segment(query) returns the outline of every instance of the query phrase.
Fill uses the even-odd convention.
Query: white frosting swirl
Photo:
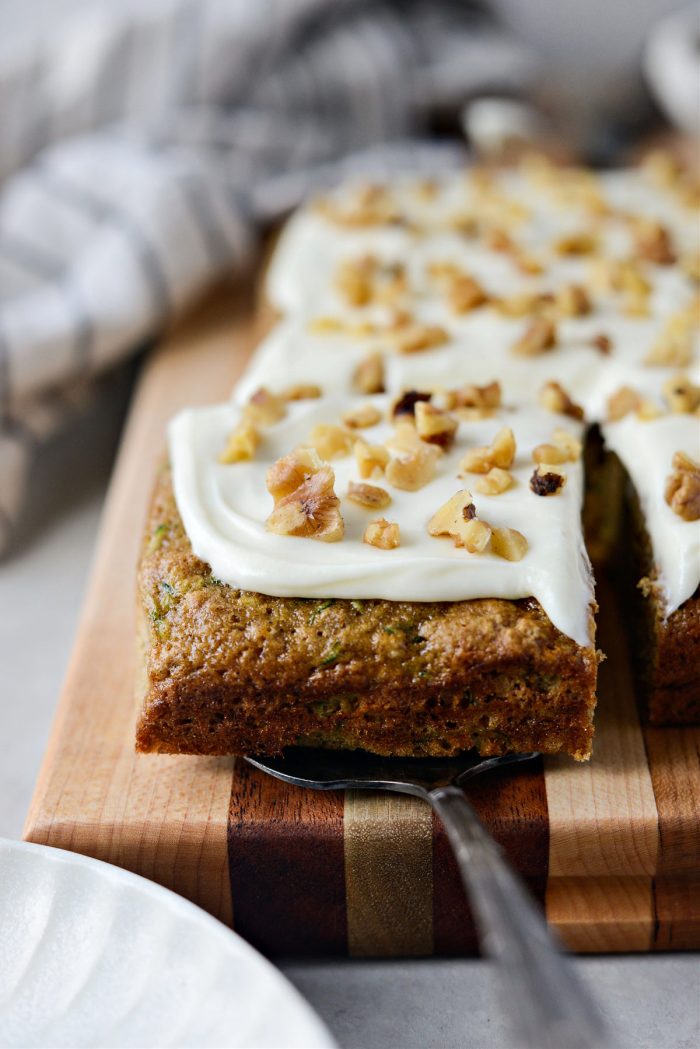
[[[700,419],[688,414],[668,415],[642,422],[631,414],[617,422],[607,424],[602,428],[606,444],[622,461],[638,494],[658,573],[658,580],[665,602],[667,616],[694,594],[700,582],[700,521],[686,521],[675,513],[666,502],[664,496],[667,478],[672,472],[672,459],[675,451],[682,451],[700,462]]]
[[[389,489],[393,502],[382,514],[400,525],[401,545],[392,551],[380,550],[362,542],[365,526],[377,515],[344,499],[349,480],[360,480],[353,455],[332,462],[345,525],[345,538],[336,544],[270,534],[264,523],[274,504],[264,485],[267,466],[307,439],[314,423],[337,421],[349,402],[339,398],[291,403],[286,418],[265,430],[264,442],[253,460],[224,466],[216,460],[239,416],[235,405],[185,410],[174,419],[168,432],[176,500],[194,552],[209,563],[215,576],[233,586],[277,596],[348,598],[382,598],[397,601],[450,601],[484,597],[536,597],[555,626],[582,645],[590,645],[590,604],[594,600],[591,573],[581,534],[582,463],[566,464],[567,483],[558,494],[540,498],[529,489],[532,447],[549,439],[557,423],[576,435],[582,428],[574,421],[532,409],[502,410],[492,418],[461,423],[454,448],[440,458],[435,478],[416,493],[390,488],[383,480],[369,481]],[[502,425],[512,426],[518,447],[513,488],[498,496],[473,495],[478,515],[496,527],[514,527],[525,534],[530,547],[521,562],[510,562],[489,554],[470,554],[447,539],[430,537],[426,526],[432,514],[455,493],[477,479],[475,474],[459,480],[456,466],[467,448],[488,443]],[[394,431],[389,422],[384,421],[360,433],[371,443],[380,443]],[[385,411],[388,398],[372,399]]]

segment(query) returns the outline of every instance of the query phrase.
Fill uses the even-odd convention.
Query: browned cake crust
[[[655,725],[686,725],[700,723],[700,589],[669,616],[665,618],[663,604],[656,585],[657,574],[653,559],[650,541],[637,495],[630,481],[628,485],[628,506],[634,543],[626,547],[628,554],[622,558],[626,571],[628,596],[631,600],[631,616],[633,627],[633,654],[638,693],[643,701],[648,722]]]
[[[137,731],[139,751],[194,754],[273,753],[294,744],[366,749],[392,755],[448,755],[474,746],[487,755],[513,751],[567,752],[581,761],[590,755],[597,663],[595,649],[581,647],[557,630],[534,599],[514,601],[488,599],[449,603],[432,603],[275,598],[234,589],[215,580],[208,565],[194,556],[176,507],[168,468],[160,472],[150,510],[139,576],[139,601],[146,693]]]

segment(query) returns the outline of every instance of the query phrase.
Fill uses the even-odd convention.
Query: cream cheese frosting
[[[382,514],[400,526],[401,545],[387,552],[362,542],[363,530],[376,515],[346,499],[349,480],[360,481],[354,455],[332,461],[346,536],[334,544],[269,533],[264,522],[274,505],[264,483],[267,467],[305,441],[316,423],[336,423],[345,408],[368,401],[328,398],[291,403],[284,419],[265,429],[263,442],[254,459],[224,466],[217,459],[241,413],[235,404],[184,410],[169,425],[169,446],[177,504],[195,554],[208,562],[217,578],[235,587],[283,597],[380,598],[397,601],[452,601],[483,597],[536,597],[555,626],[582,645],[590,645],[590,605],[594,601],[592,579],[580,523],[583,482],[581,461],[566,463],[567,482],[558,494],[541,498],[529,489],[533,447],[549,440],[556,425],[580,435],[581,426],[570,419],[534,409],[500,410],[491,418],[460,423],[455,447],[440,457],[435,478],[417,492],[398,490],[381,479],[369,482],[389,490],[393,502]],[[510,562],[489,554],[471,554],[447,540],[427,534],[429,518],[454,494],[477,480],[477,475],[458,476],[458,462],[468,448],[488,443],[504,424],[513,428],[518,449],[513,469],[514,487],[498,496],[473,495],[478,515],[495,527],[515,527],[525,535],[530,546],[521,562]],[[381,443],[393,433],[393,425],[384,420],[358,435],[371,443]],[[371,398],[386,415],[387,397]],[[552,565],[566,565],[566,571],[552,571]]]
[[[658,575],[658,582],[665,604],[665,611],[668,616],[694,594],[700,580],[700,521],[687,521],[676,514],[666,502],[664,495],[667,478],[672,472],[672,459],[676,451],[684,452],[696,461],[700,461],[700,418],[689,414],[675,414],[642,421],[631,414],[617,422],[607,424],[602,428],[607,447],[617,454],[628,472],[639,498],[651,544]]]
[[[582,645],[590,644],[592,580],[581,529],[582,463],[566,463],[567,484],[556,496],[539,497],[529,489],[532,447],[549,440],[556,425],[577,433],[580,424],[535,408],[542,384],[556,379],[585,410],[587,421],[605,421],[609,397],[624,385],[657,402],[664,382],[681,371],[700,383],[700,344],[696,325],[688,324],[687,359],[682,365],[644,363],[671,318],[690,314],[698,293],[679,265],[640,264],[650,287],[640,312],[623,309],[619,292],[590,276],[596,256],[623,261],[636,258],[633,228],[637,218],[661,221],[679,255],[698,253],[697,221],[670,191],[657,189],[643,173],[624,171],[602,176],[508,172],[497,176],[487,190],[469,175],[427,185],[408,178],[390,186],[386,221],[364,226],[334,222],[315,205],[301,210],[287,223],[268,271],[266,297],[284,316],[259,346],[228,404],[182,412],[170,425],[169,444],[177,505],[195,553],[210,563],[214,575],[233,586],[277,596],[433,601],[493,597],[536,597],[555,626]],[[371,481],[391,491],[392,502],[383,515],[400,525],[401,543],[395,550],[379,550],[361,541],[372,515],[346,499],[348,482],[359,479],[353,455],[332,461],[346,532],[341,542],[329,543],[272,534],[264,526],[273,503],[264,484],[267,466],[307,440],[314,423],[336,423],[351,399],[355,369],[369,352],[382,354],[385,387],[393,396],[405,389],[436,391],[499,380],[507,405],[490,418],[460,422],[456,446],[441,458],[435,478],[417,493],[392,489],[382,480]],[[674,451],[698,455],[698,419],[692,416],[667,416],[644,423],[632,415],[603,427],[606,441],[621,458],[640,494],[669,614],[694,592],[700,580],[699,526],[678,518],[662,499]],[[515,527],[527,537],[529,547],[521,562],[507,562],[489,553],[476,556],[426,532],[431,514],[475,476],[457,477],[457,463],[466,448],[488,443],[502,424],[512,426],[518,445],[513,488],[497,496],[474,495],[478,515],[496,527]],[[556,320],[556,346],[534,357],[519,357],[512,348],[532,321],[532,315],[512,317],[490,304],[461,314],[452,309],[433,269],[448,263],[473,276],[491,296],[505,298],[526,293],[552,295],[571,283],[590,289],[591,312]],[[262,431],[262,443],[252,460],[224,466],[217,458],[250,397],[261,386],[276,392],[310,382],[322,388],[322,399],[289,403],[285,418]],[[336,278],[342,264],[370,255],[386,267],[402,266],[406,287],[394,302],[353,306],[339,293]],[[388,330],[398,308],[408,309],[415,323],[444,328],[444,343],[418,352],[398,353]],[[530,274],[474,231],[486,216],[486,226],[502,228],[543,271]],[[594,234],[597,251],[568,254],[554,248],[559,238]],[[343,186],[329,198],[342,211],[357,205],[358,187]],[[374,444],[384,442],[393,428],[385,421],[358,435]],[[609,355],[595,345],[602,334],[610,341]],[[375,397],[384,412],[391,397]]]

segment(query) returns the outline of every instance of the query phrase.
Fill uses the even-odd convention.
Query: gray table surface
[[[0,703],[0,836],[19,837],[44,748],[70,650],[128,392],[128,381],[114,383],[107,402],[98,405],[42,457],[33,477],[29,507],[22,528],[22,541],[14,555],[0,566],[0,666],[3,670]],[[281,968],[324,1018],[341,1046],[356,1049],[439,1049],[518,1046],[500,1010],[491,967],[477,959],[393,961],[284,961]],[[689,1049],[700,1044],[700,962],[695,954],[656,956],[616,956],[583,958],[575,961],[616,1031],[618,1046],[660,1049]]]

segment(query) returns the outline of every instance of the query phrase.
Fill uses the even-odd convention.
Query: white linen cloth
[[[32,457],[94,390],[95,378],[131,351],[216,275],[244,263],[257,230],[292,206],[308,187],[337,174],[337,166],[416,164],[430,119],[480,92],[519,89],[532,74],[531,56],[488,24],[468,3],[428,0],[123,0],[118,4],[85,6],[58,31],[16,52],[0,48],[0,554],[9,548]],[[455,159],[448,148],[440,160]]]

